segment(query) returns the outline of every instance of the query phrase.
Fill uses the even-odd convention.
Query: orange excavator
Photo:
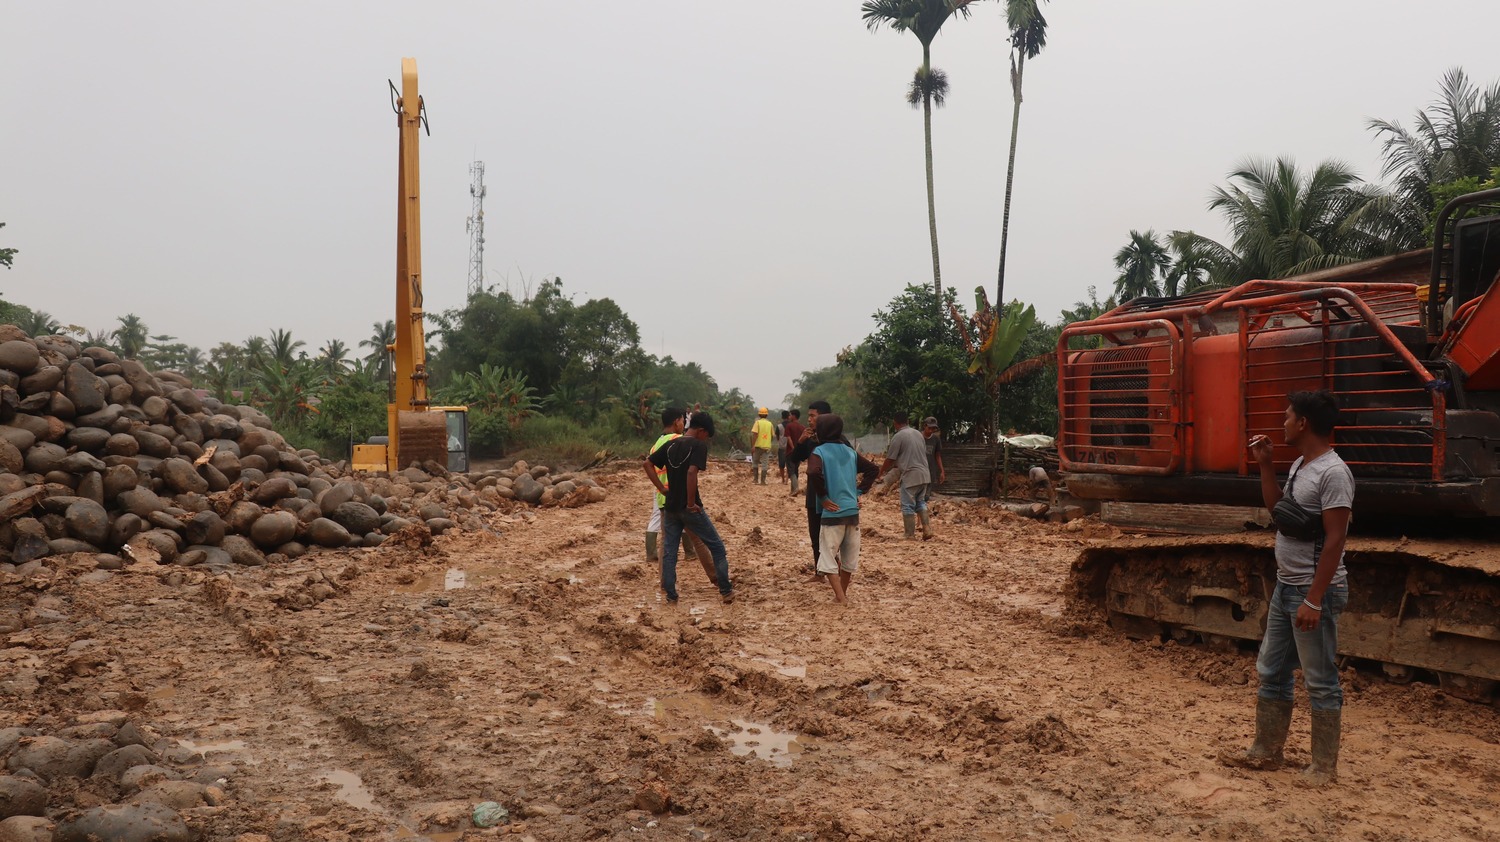
[[[399,119],[395,342],[385,348],[392,359],[387,436],[372,437],[368,443],[354,446],[352,465],[355,470],[393,472],[430,461],[451,471],[468,471],[469,463],[467,408],[459,406],[432,406],[429,394],[422,290],[419,140],[422,129],[430,133],[424,104],[418,92],[416,60],[412,58],[402,58],[402,88],[390,84],[392,106]]]
[[[1456,695],[1489,700],[1500,685],[1500,552],[1485,535],[1500,519],[1500,214],[1500,189],[1454,198],[1436,216],[1433,247],[1280,280],[1259,281],[1171,298],[1141,298],[1064,330],[1058,345],[1061,468],[1070,493],[1132,516],[1136,529],[1170,521],[1179,533],[1260,507],[1258,472],[1245,449],[1248,438],[1263,433],[1276,442],[1275,465],[1284,476],[1296,454],[1282,443],[1281,420],[1289,391],[1328,389],[1342,407],[1333,443],[1356,477],[1355,529],[1346,552],[1352,597],[1340,623],[1341,654],[1379,665],[1397,682],[1430,676]],[[1075,594],[1105,611],[1113,625],[1130,635],[1228,643],[1260,639],[1276,577],[1270,532],[1241,531],[1209,537],[1151,537],[1101,542],[1085,550],[1074,566]]]

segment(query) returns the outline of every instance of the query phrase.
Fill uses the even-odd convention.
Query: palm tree
[[[332,339],[327,342],[323,348],[319,349],[318,362],[327,377],[332,378],[344,373],[348,366],[348,348],[340,339]]]
[[[1007,25],[1010,32],[1010,79],[1013,97],[1013,112],[1006,185],[1003,208],[1002,235],[998,272],[996,301],[1002,306],[1004,302],[1005,271],[1008,242],[1008,231],[1016,154],[1025,60],[1036,57],[1046,45],[1047,23],[1039,9],[1037,0],[1006,0]]]
[[[863,19],[871,32],[885,25],[898,32],[909,31],[919,39],[922,47],[922,64],[916,71],[908,90],[907,101],[915,107],[919,104],[923,109],[928,216],[936,301],[941,302],[942,290],[934,190],[931,115],[934,104],[940,107],[945,103],[948,90],[947,75],[931,67],[929,47],[944,23],[954,14],[969,15],[969,0],[866,0],[862,7]]]
[[[195,346],[191,346],[186,349],[182,355],[181,361],[182,373],[190,379],[196,382],[201,376],[207,360],[201,349]]]
[[[370,370],[376,372],[381,381],[387,381],[391,375],[391,363],[387,347],[395,343],[395,329],[394,320],[387,320],[383,323],[377,322],[372,324],[373,331],[370,338],[359,342],[359,347],[371,349],[365,360]]]
[[[244,341],[242,356],[245,367],[251,371],[259,370],[267,365],[271,358],[269,347],[266,338],[253,336]]]
[[[112,349],[112,343],[114,336],[113,332],[107,329],[92,330],[87,331],[81,341],[83,347],[100,347],[108,349]]]
[[[267,345],[267,351],[271,361],[284,370],[289,369],[298,359],[297,351],[306,345],[303,340],[294,340],[288,330],[278,329],[273,329]]]
[[[1169,238],[1172,255],[1171,267],[1163,274],[1163,292],[1170,297],[1190,293],[1206,285],[1209,274],[1214,267],[1214,263],[1208,250],[1201,246],[1192,232],[1174,232]]]
[[[1250,159],[1229,175],[1230,184],[1214,190],[1208,207],[1223,213],[1233,236],[1232,248],[1198,235],[1184,235],[1183,240],[1201,251],[1211,265],[1210,278],[1217,285],[1228,286],[1259,278],[1273,279],[1345,264],[1401,250],[1405,245],[1389,237],[1381,216],[1388,206],[1388,197],[1364,184],[1349,166],[1339,161],[1325,161],[1304,174],[1289,157],[1269,162]]]
[[[1171,257],[1165,245],[1152,229],[1142,233],[1133,229],[1130,233],[1130,242],[1115,254],[1114,263],[1120,273],[1115,282],[1115,294],[1120,301],[1128,301],[1139,297],[1160,295],[1158,275],[1165,274],[1171,262]]]
[[[1432,187],[1468,177],[1485,178],[1500,162],[1500,80],[1482,90],[1469,79],[1461,68],[1454,68],[1445,73],[1440,83],[1439,98],[1427,109],[1419,110],[1414,117],[1414,128],[1409,130],[1396,121],[1372,119],[1367,125],[1381,140],[1384,160],[1383,176],[1394,177],[1396,194],[1415,213],[1409,214],[1424,223],[1435,209]]]
[[[116,341],[121,355],[128,359],[136,359],[147,346],[150,336],[147,326],[139,317],[132,313],[117,319],[121,326],[115,329],[112,334]]]
[[[26,310],[17,316],[14,324],[28,335],[34,337],[54,335],[62,330],[63,326],[52,316],[44,311],[36,310]]]

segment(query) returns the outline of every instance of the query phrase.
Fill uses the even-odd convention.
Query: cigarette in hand
[[[1264,443],[1269,443],[1269,438],[1265,435],[1259,434],[1252,437],[1247,446],[1252,447],[1252,448]]]

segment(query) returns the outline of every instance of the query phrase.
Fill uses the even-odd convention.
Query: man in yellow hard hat
[[[751,429],[752,451],[752,477],[755,484],[766,484],[769,467],[769,459],[775,433],[774,427],[769,420],[769,409],[761,406],[758,411],[758,417]]]

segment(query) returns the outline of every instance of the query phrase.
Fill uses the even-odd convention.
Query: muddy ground
[[[1500,718],[1495,709],[1450,698],[1431,685],[1398,686],[1349,670],[1342,784],[1320,792],[1304,788],[1296,771],[1244,774],[1215,762],[1220,748],[1247,743],[1252,731],[1253,655],[1130,641],[1069,609],[1064,594],[1068,568],[1086,536],[955,500],[940,503],[935,542],[903,542],[894,499],[877,500],[864,517],[864,565],[845,608],[798,572],[809,557],[801,505],[780,485],[750,486],[746,466],[715,463],[702,487],[728,548],[740,599],[725,607],[698,569],[682,566],[681,605],[664,605],[642,552],[649,484],[633,466],[600,477],[612,493],[604,504],[495,517],[492,533],[441,536],[431,548],[392,547],[319,554],[280,567],[240,569],[231,577],[140,565],[102,576],[82,556],[54,576],[0,586],[0,600],[50,605],[54,621],[1,636],[0,669],[14,676],[0,702],[0,726],[63,727],[85,710],[124,709],[137,724],[189,748],[188,762],[222,766],[226,803],[187,811],[203,839],[689,839],[732,840],[1285,839],[1500,839]],[[510,808],[512,825],[472,830],[469,809],[488,799]],[[1305,762],[1307,725],[1300,692],[1291,757]],[[53,812],[89,802],[88,785],[54,797]],[[80,666],[78,641],[97,654]]]

